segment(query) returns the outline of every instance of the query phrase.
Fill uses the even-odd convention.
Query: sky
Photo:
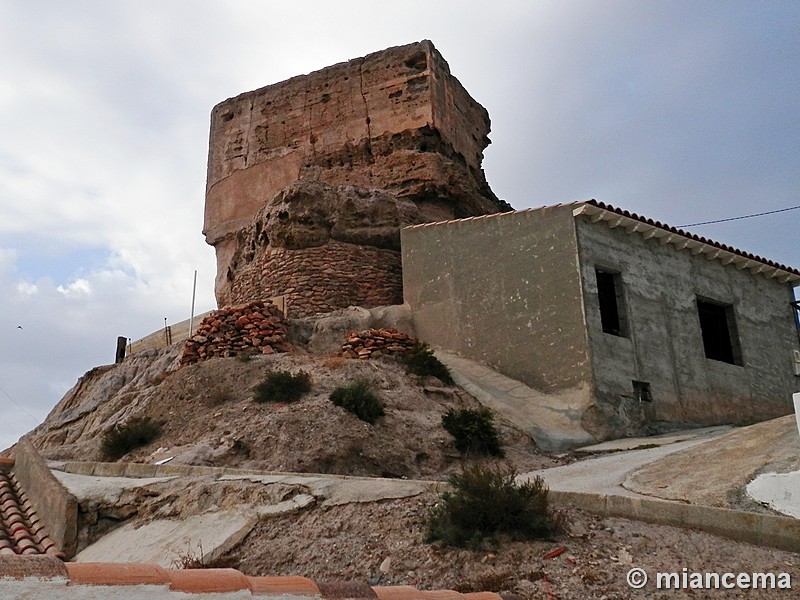
[[[113,362],[117,335],[135,339],[190,316],[194,270],[198,270],[196,314],[213,308],[214,252],[201,235],[210,108],[237,94],[391,46],[430,38],[448,62],[452,72],[489,112],[493,125],[483,167],[494,192],[518,209],[592,198],[677,226],[800,206],[800,2],[558,0],[473,2],[431,1],[212,1],[0,0],[0,412],[0,449],[41,422],[57,401],[92,367]],[[693,232],[791,266],[800,267],[800,209],[689,229]]]

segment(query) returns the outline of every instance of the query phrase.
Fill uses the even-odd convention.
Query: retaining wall
[[[66,559],[70,559],[76,552],[78,503],[76,498],[61,485],[31,442],[26,436],[20,439],[15,448],[15,460],[14,471],[18,480],[33,504],[37,513],[42,519],[50,537],[64,554]]]
[[[594,514],[611,517],[617,517],[670,526],[702,531],[737,541],[800,553],[800,520],[789,517],[741,511],[716,507],[687,504],[665,500],[624,496],[550,490],[549,497],[554,504],[567,504]]]
[[[775,515],[748,512],[716,507],[686,504],[659,499],[551,490],[549,496],[552,505],[571,506],[597,515],[622,518],[657,524],[702,531],[737,541],[800,553],[800,519]],[[157,477],[181,475],[194,475],[255,474],[260,472],[240,469],[182,465],[157,465],[128,463],[72,462],[59,463],[51,462],[52,467],[66,472],[90,476],[121,477]],[[361,479],[365,478],[326,474],[268,473],[272,475],[300,475],[306,477],[322,477],[332,479]],[[434,492],[446,489],[446,482],[426,482]]]

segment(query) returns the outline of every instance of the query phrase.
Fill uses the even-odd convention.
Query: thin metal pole
[[[193,323],[195,307],[196,291],[197,274],[197,270],[194,270],[194,277],[192,297],[191,312],[189,327],[189,333],[188,337],[191,338],[193,334]]]

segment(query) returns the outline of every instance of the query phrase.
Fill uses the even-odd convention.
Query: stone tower
[[[207,242],[215,247],[217,258],[216,297],[220,306],[284,294],[291,316],[307,316],[353,305],[368,307],[402,302],[399,244],[399,229],[404,225],[499,212],[512,208],[492,193],[481,167],[490,129],[489,116],[452,75],[446,62],[429,40],[389,49],[239,95],[221,103],[212,109],[204,229]]]

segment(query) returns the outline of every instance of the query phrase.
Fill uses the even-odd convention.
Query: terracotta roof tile
[[[251,591],[255,593],[266,595],[283,595],[288,594],[310,596],[320,596],[319,586],[311,580],[304,577],[292,576],[274,576],[272,577],[248,577]]]
[[[491,592],[475,592],[471,593],[462,594],[466,600],[505,600],[505,598],[495,593]]]
[[[424,600],[463,600],[462,594],[452,590],[434,590],[432,591],[424,591],[423,596]]]
[[[33,502],[25,493],[13,472],[1,467],[10,463],[6,462],[0,462],[0,554],[5,556],[20,555],[42,555],[47,554],[61,556],[53,540],[49,538],[40,517],[33,508]]]
[[[13,458],[5,457],[0,457],[0,472],[5,473],[9,472],[15,463],[15,461]]]
[[[154,564],[126,563],[65,563],[51,556],[16,556],[4,556],[0,548],[0,580],[6,577],[17,579],[32,577],[42,579],[67,578],[69,586],[123,586],[134,587],[142,585],[160,586],[173,592],[195,594],[243,592],[243,596],[263,597],[274,596],[328,600],[372,599],[381,600],[522,600],[519,596],[486,592],[463,594],[450,590],[420,590],[411,586],[370,587],[366,582],[315,582],[304,577],[292,576],[249,577],[234,569],[200,569],[178,570],[166,569]]]
[[[382,587],[374,587],[373,589],[380,600],[421,600],[423,597],[421,591],[414,587],[410,586],[384,586]]]
[[[0,579],[5,578],[21,579],[27,577],[50,578],[67,578],[67,572],[63,562],[52,557],[36,556],[18,556],[13,554],[10,556],[0,556]]]
[[[250,584],[248,578],[236,569],[198,569],[196,570],[173,570],[167,571],[171,584],[170,588],[174,591],[179,591],[190,593],[230,592],[250,589]]]
[[[171,582],[166,569],[154,564],[128,564],[106,563],[65,563],[66,572],[71,582],[75,584],[100,585],[166,585]]]
[[[324,598],[334,600],[340,600],[373,599],[377,598],[376,592],[365,582],[324,582],[318,584],[321,593]]]
[[[778,269],[800,276],[800,270],[776,262],[748,252],[740,250],[736,248],[686,231],[660,222],[593,199],[586,201],[586,203],[597,207],[620,215],[670,232],[720,249],[730,253],[739,255],[754,261],[760,262]]]

